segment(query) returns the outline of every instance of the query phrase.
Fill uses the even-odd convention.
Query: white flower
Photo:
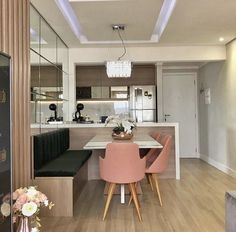
[[[110,115],[112,116],[108,116],[105,122],[105,126],[109,123],[111,122],[116,124],[119,123],[120,123],[119,115]]]
[[[45,200],[44,203],[45,206],[47,207],[49,203],[48,200]]]
[[[131,130],[127,130],[126,133],[128,134],[132,134],[132,130],[130,129]]]
[[[1,206],[1,212],[3,216],[8,217],[9,216],[11,212],[11,208],[9,203],[4,202]]]
[[[22,214],[25,216],[29,217],[33,215],[35,212],[36,214],[37,208],[37,204],[33,202],[28,202],[30,203],[25,203],[22,208]]]
[[[131,128],[134,127],[134,124],[124,119],[123,121],[122,119],[122,124],[124,128],[124,131],[128,133],[132,132],[131,131]]]
[[[28,188],[27,192],[27,196],[28,196],[30,200],[34,199],[35,197],[38,193],[39,192],[35,189],[36,188],[32,186]]]
[[[38,228],[34,227],[31,229],[31,232],[39,232]]]

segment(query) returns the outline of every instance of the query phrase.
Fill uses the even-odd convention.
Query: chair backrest
[[[171,151],[171,147],[172,139],[170,135],[166,135],[162,137],[162,143],[163,147],[161,151],[157,157],[147,169],[146,172],[153,173],[160,173],[164,171],[165,171],[168,166],[170,153]]]
[[[101,178],[108,182],[113,183],[121,183],[121,184],[137,182],[144,178],[145,173],[145,169],[146,159],[144,158],[141,159],[139,155],[139,148],[137,144],[133,143],[126,143],[115,142],[109,143],[106,147],[105,157],[104,159],[100,157],[100,174]]]
[[[161,137],[161,134],[159,132],[155,131],[154,132],[150,132],[152,133],[150,134],[152,138],[153,138],[159,142]]]
[[[151,148],[146,155],[146,158],[148,162],[153,162],[156,158],[160,152],[160,148]],[[162,138],[161,134],[155,131],[156,132],[151,133],[151,137],[153,137],[158,143],[162,144],[161,142],[161,138]]]

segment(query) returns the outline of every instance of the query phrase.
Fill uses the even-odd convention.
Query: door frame
[[[162,89],[163,91],[164,80],[163,80],[165,76],[169,76],[184,75],[192,75],[194,79],[195,84],[194,87],[195,108],[195,115],[196,113],[195,120],[195,144],[196,148],[195,152],[195,156],[190,158],[200,158],[199,149],[199,124],[198,107],[198,86],[197,77],[198,75],[196,70],[196,72],[190,71],[192,72],[181,72],[175,71],[177,72],[167,73],[163,73],[162,76]],[[162,105],[163,109],[162,114],[163,120],[164,118],[164,94],[162,91]],[[179,158],[183,158],[185,157],[181,157]]]

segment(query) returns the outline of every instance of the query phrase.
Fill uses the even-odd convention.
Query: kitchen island
[[[96,135],[112,134],[112,128],[116,125],[108,124],[106,127],[105,124],[99,123],[86,124],[84,123],[65,123],[63,124],[31,124],[31,135],[36,134],[61,128],[70,128],[70,149],[75,150],[82,149],[88,141],[92,139]],[[149,134],[155,131],[157,131],[162,134],[168,134],[172,136],[173,140],[170,158],[169,167],[164,173],[160,175],[160,178],[173,178],[180,179],[180,173],[179,150],[179,127],[178,123],[163,123],[146,122],[142,123],[137,123],[137,128],[133,130],[133,133],[141,136],[144,134]],[[104,150],[94,150],[92,155],[88,163],[88,180],[99,179],[99,168],[98,164],[99,156],[104,154]]]

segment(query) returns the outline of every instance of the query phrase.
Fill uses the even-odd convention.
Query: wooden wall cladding
[[[11,63],[12,83],[12,127],[13,131],[12,136],[13,171],[13,183],[15,188],[28,185],[30,181],[30,124],[29,111],[30,103],[29,105],[30,95],[30,73],[29,50],[29,37],[30,39],[29,30],[30,27],[29,22],[29,16],[30,4],[29,0],[0,0],[0,51],[10,55],[12,59]]]
[[[155,85],[156,73],[155,65],[134,65],[132,70],[131,77],[129,78],[108,78],[106,72],[105,66],[103,65],[91,66],[83,66],[77,65],[76,68],[76,86],[82,87],[83,86],[120,86],[129,85],[127,86],[134,85]]]

